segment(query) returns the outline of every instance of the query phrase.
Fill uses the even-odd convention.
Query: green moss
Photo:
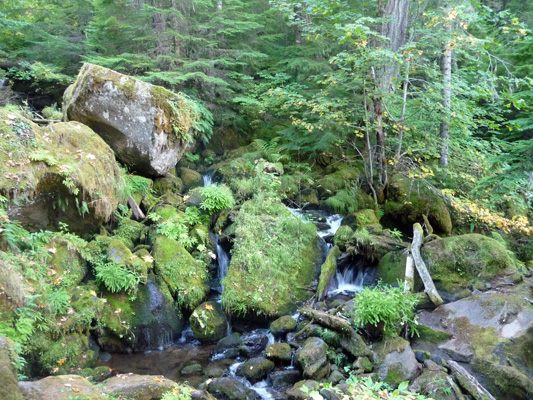
[[[137,221],[132,220],[124,217],[119,219],[119,223],[117,228],[115,234],[129,249],[133,249],[140,239],[146,229],[145,225]]]
[[[379,224],[379,221],[373,209],[365,209],[355,212],[356,226],[359,227],[357,228],[366,226],[371,225]]]
[[[87,207],[90,217],[101,221],[109,218],[116,209],[118,204],[124,200],[124,181],[112,150],[96,133],[86,126],[76,122],[59,123],[41,127],[27,120],[19,114],[0,109],[0,131],[4,134],[0,138],[0,194],[15,202],[30,199],[40,194],[53,196],[50,201],[65,206],[68,198],[69,207],[79,207],[79,211],[74,208],[74,214],[87,212],[82,207]],[[19,139],[15,141],[8,140],[5,136]]]
[[[335,234],[334,241],[335,246],[336,246],[340,247],[338,248],[344,251],[346,248],[346,244],[350,241],[352,240],[354,232],[353,231],[349,226],[345,225],[344,225],[340,227],[339,228]]]
[[[183,183],[183,186],[188,190],[197,187],[202,186],[202,178],[201,174],[193,170],[186,168],[180,168],[178,172],[180,178]]]
[[[130,249],[124,244],[122,240],[115,239],[110,242],[109,247],[107,253],[107,260],[115,262],[126,267],[130,271],[138,273],[141,277],[141,281],[146,284],[148,271],[150,263],[146,262],[138,257],[133,255]]]
[[[441,342],[452,338],[452,335],[442,331],[435,330],[427,326],[422,325],[418,325],[417,328],[419,335],[420,340],[421,340],[433,343]]]
[[[336,259],[341,253],[341,252],[338,246],[334,246],[330,251],[327,256],[325,261],[321,267],[321,272],[318,286],[317,291],[317,298],[319,299],[323,298],[328,283],[336,270]]]
[[[251,200],[244,203],[237,217],[236,235],[231,263],[225,282],[225,288],[222,299],[225,308],[234,313],[244,314],[248,313],[278,316],[290,313],[295,307],[297,302],[309,295],[302,289],[312,281],[318,256],[315,224],[305,224],[291,214],[278,199],[260,193]]]
[[[47,263],[56,273],[55,276],[62,278],[62,286],[71,287],[78,285],[86,274],[87,270],[86,264],[79,251],[75,248],[66,240],[55,239],[48,244],[48,248],[56,252],[51,253]]]
[[[155,180],[153,184],[153,189],[157,196],[161,196],[167,193],[181,193],[182,189],[184,185],[181,179],[172,175],[168,175],[168,176]]]
[[[202,303],[192,312],[190,319],[191,328],[196,339],[206,342],[215,342],[226,336],[227,332],[227,321],[221,306],[219,302],[212,301],[210,302]]]
[[[333,195],[343,189],[348,189],[352,186],[352,182],[358,180],[362,172],[359,169],[346,166],[333,173],[326,175],[321,178],[317,180],[317,185],[319,189],[321,196],[328,195]]]
[[[169,288],[179,304],[191,310],[195,308],[202,300],[210,289],[206,283],[207,275],[206,268],[199,263],[189,254],[185,248],[176,241],[157,234],[153,242],[153,252],[156,273],[163,277]]]

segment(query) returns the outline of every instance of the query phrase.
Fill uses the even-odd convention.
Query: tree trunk
[[[443,304],[443,301],[436,289],[430,274],[421,256],[420,250],[423,240],[423,231],[421,225],[417,223],[413,225],[413,240],[411,248],[412,255],[417,271],[423,282],[425,287],[425,291],[432,302],[437,306]]]
[[[445,21],[444,23],[447,40],[445,45],[441,62],[442,84],[443,84],[442,95],[442,109],[443,117],[441,121],[440,128],[441,147],[440,152],[440,165],[447,168],[449,160],[449,141],[450,129],[449,122],[451,114],[451,83],[452,55],[453,49],[451,37],[452,25],[452,21]],[[449,13],[450,9],[449,5],[446,5],[445,10]]]
[[[404,288],[404,292],[410,292],[413,290],[414,284],[414,261],[412,256],[410,253],[407,255],[406,264],[405,275]]]
[[[170,41],[168,35],[165,33],[167,28],[167,22],[165,14],[161,13],[155,12],[152,17],[152,22],[153,28],[157,35],[157,45],[155,51],[157,57],[162,55],[166,56],[170,55],[170,48],[171,50]],[[160,1],[153,1],[152,5],[160,9],[164,9],[165,5]]]

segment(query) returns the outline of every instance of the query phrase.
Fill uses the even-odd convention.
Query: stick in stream
[[[418,222],[413,225],[413,240],[411,248],[412,255],[417,271],[423,282],[425,287],[425,291],[432,302],[437,306],[443,304],[443,301],[436,289],[430,274],[421,256],[420,250],[423,240],[423,231],[421,226]]]

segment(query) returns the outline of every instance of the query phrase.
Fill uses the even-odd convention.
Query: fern
[[[141,278],[139,274],[129,270],[125,267],[115,262],[108,262],[106,263],[98,262],[94,268],[96,275],[96,279],[99,284],[103,284],[109,291],[113,292],[126,291],[130,292],[134,290],[140,282]]]
[[[347,189],[341,190],[332,197],[328,198],[325,202],[326,205],[332,209],[337,213],[342,214],[346,214],[354,212],[358,209],[358,203],[354,191]]]
[[[261,157],[265,159],[270,162],[280,162],[287,159],[287,156],[281,154],[281,148],[279,144],[280,138],[281,137],[277,137],[269,141],[261,139],[255,139],[253,142],[260,152],[261,153]]]

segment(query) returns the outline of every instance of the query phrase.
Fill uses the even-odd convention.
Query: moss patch
[[[341,253],[341,252],[338,246],[334,246],[330,251],[327,256],[325,261],[321,267],[321,271],[318,288],[317,289],[317,298],[320,299],[322,298],[327,288],[328,283],[336,270],[336,259]]]
[[[298,302],[310,295],[302,289],[313,280],[315,268],[319,254],[316,237],[316,227],[312,224],[305,224],[290,213],[277,198],[259,193],[251,200],[244,203],[237,217],[236,237],[234,241],[233,255],[227,277],[225,279],[225,289],[222,299],[225,308],[233,313],[244,314],[249,313],[270,316],[278,316],[291,313]]]

